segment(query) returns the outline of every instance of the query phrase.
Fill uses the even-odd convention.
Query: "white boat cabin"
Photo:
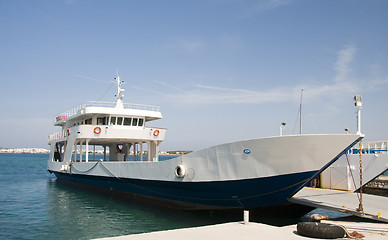
[[[89,102],[75,107],[59,114],[54,118],[54,126],[60,126],[63,130],[50,134],[48,142],[51,150],[50,157],[51,161],[68,162],[109,161],[158,161],[159,144],[165,139],[166,132],[166,128],[148,127],[145,125],[150,121],[161,119],[162,117],[159,107],[135,104],[124,104],[122,100],[124,89],[120,88],[121,83],[119,77],[115,78],[118,88],[118,93],[116,96],[117,102]]]

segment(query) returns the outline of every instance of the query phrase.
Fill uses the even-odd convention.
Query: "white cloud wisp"
[[[347,45],[338,51],[336,61],[334,64],[335,76],[333,80],[327,84],[299,84],[294,87],[277,87],[263,91],[257,91],[248,89],[234,88],[229,88],[199,84],[193,85],[193,89],[186,91],[180,90],[173,93],[163,95],[175,102],[187,104],[228,104],[232,103],[255,104],[260,104],[272,102],[277,102],[294,101],[299,99],[300,91],[303,88],[306,98],[315,99],[324,96],[341,96],[346,93],[353,93],[358,91],[358,87],[350,82],[348,78],[351,71],[350,65],[355,58],[356,48],[354,45]]]
[[[335,64],[335,69],[337,73],[335,77],[335,82],[342,82],[347,81],[350,73],[352,69],[351,70],[350,64],[354,58],[356,53],[356,48],[352,43],[351,45],[347,45],[342,49],[338,52],[338,55],[337,60]]]

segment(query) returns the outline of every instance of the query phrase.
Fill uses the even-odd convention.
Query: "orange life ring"
[[[159,134],[159,130],[155,130],[153,134],[154,136],[158,136]]]
[[[70,129],[68,127],[67,132],[67,136],[71,135],[70,134]]]
[[[99,127],[95,127],[94,130],[95,135],[96,134],[100,134],[101,132],[101,128]]]

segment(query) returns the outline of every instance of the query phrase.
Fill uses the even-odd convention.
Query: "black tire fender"
[[[300,235],[308,237],[329,239],[342,238],[344,237],[346,233],[343,227],[336,225],[324,223],[312,222],[301,222],[297,224],[297,231]]]

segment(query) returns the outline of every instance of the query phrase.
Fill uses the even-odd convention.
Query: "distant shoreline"
[[[50,150],[41,148],[19,148],[15,149],[9,148],[0,148],[0,153],[23,153],[40,154],[44,153],[45,154],[49,154],[50,152]],[[182,155],[192,152],[190,151],[170,151],[166,152],[160,152],[159,155]],[[94,153],[97,154],[102,154],[104,153],[98,152]],[[94,154],[91,152],[89,152],[89,154]]]
[[[15,149],[7,148],[0,148],[0,153],[48,153],[51,151],[46,149],[40,148],[19,148]]]

